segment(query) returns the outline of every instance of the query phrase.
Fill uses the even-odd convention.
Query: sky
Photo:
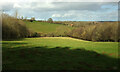
[[[18,12],[18,17],[24,16],[23,17],[25,18],[26,16],[29,20],[31,17],[35,17],[37,21],[38,20],[48,20],[46,19],[51,18],[55,21],[117,21],[118,19],[118,1],[120,0],[9,0],[11,1],[7,0],[5,0],[0,2],[0,10],[4,10],[4,12],[12,16],[14,16],[16,11]]]

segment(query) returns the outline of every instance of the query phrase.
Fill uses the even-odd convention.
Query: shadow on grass
[[[26,39],[24,38],[20,38],[16,39],[2,39],[2,41],[20,41]]]
[[[2,44],[17,44],[17,45],[21,44],[19,45],[24,44],[28,44],[26,43],[15,43],[11,42],[11,43],[6,42],[2,42]]]
[[[48,48],[47,46],[43,47],[36,46],[38,47],[33,47],[29,48],[25,47],[18,50],[17,49],[7,50],[7,49],[3,51],[3,70],[113,70],[117,69],[118,63],[118,59],[112,58],[109,57],[105,55],[99,54],[93,51],[89,51],[82,48],[83,49],[70,49],[70,47],[58,47]]]

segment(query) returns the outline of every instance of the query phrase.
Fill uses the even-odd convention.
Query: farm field
[[[36,32],[49,33],[59,31],[63,32],[61,31],[66,31],[66,29],[70,29],[71,30],[75,28],[73,27],[63,25],[50,23],[44,22],[39,22],[35,21],[33,22],[25,21],[27,27],[31,30]]]
[[[6,3],[6,1],[2,3],[1,8],[0,21],[1,33],[1,48],[1,63],[2,71],[10,71],[8,70],[15,71],[21,71],[26,70],[30,71],[35,70],[63,70],[61,71],[70,70],[119,70],[118,62],[120,59],[119,49],[120,35],[120,28],[117,17],[118,19],[118,9],[119,3],[115,2],[94,2],[62,2],[62,0],[55,2],[53,0],[49,2],[50,1],[44,1],[40,2],[36,0],[34,1],[26,1],[28,0],[23,1],[19,0],[21,1]]]
[[[13,41],[2,41],[2,45],[3,61],[3,70],[102,70],[100,69],[105,70],[105,69],[109,70],[113,69],[117,69],[118,61],[118,42],[95,42],[80,40],[72,38],[66,37],[39,37],[37,38],[27,38],[19,40]]]

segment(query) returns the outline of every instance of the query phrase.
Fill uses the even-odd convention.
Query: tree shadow
[[[23,44],[28,44],[26,43],[12,43],[4,42],[1,44],[18,44],[16,45]]]
[[[24,38],[13,38],[15,39],[9,38],[11,39],[2,39],[2,41],[20,41],[26,39]]]
[[[41,47],[37,46],[29,48],[22,48],[18,50],[16,49],[12,51],[13,50],[7,51],[3,51],[3,70],[117,70],[118,64],[118,59],[109,57],[105,55],[99,54],[97,52],[93,51],[86,50],[82,48],[83,49],[77,48],[79,49],[70,49],[70,47],[56,47],[50,48],[46,46]]]

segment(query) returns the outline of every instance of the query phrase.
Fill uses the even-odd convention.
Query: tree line
[[[120,41],[120,35],[119,31],[120,27],[118,23],[119,22],[101,22],[103,23],[99,22],[82,22],[66,21],[54,21],[52,20],[54,19],[50,18],[46,21],[44,22],[59,24],[68,25],[73,24],[73,27],[75,27],[73,30],[67,29],[63,27],[64,26],[58,28],[56,32],[52,33],[41,33],[30,31],[26,26],[23,20],[24,19],[19,19],[15,17],[12,17],[7,14],[2,13],[4,14],[0,15],[2,16],[2,36],[3,40],[8,39],[17,39],[27,37],[60,37],[62,36],[67,37],[71,37],[85,40],[94,41],[116,41],[114,42]],[[32,22],[35,21],[35,18],[31,18],[32,19],[28,20]],[[63,30],[65,31],[60,31]]]

